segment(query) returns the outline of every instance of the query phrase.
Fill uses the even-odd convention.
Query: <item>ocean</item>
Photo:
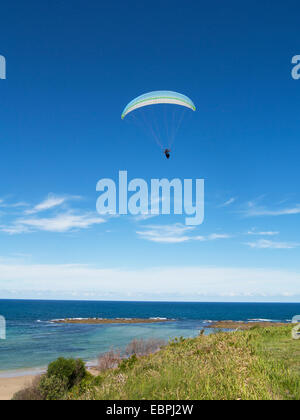
[[[6,333],[6,340],[0,340],[0,376],[7,376],[41,371],[52,361],[59,357],[79,357],[92,364],[96,359],[98,355],[113,348],[124,348],[133,338],[160,338],[168,340],[177,337],[195,337],[210,321],[219,320],[252,321],[263,320],[290,322],[294,315],[300,314],[300,304],[296,303],[194,303],[166,302],[119,302],[97,301],[58,301],[0,300],[0,315],[5,317],[7,326]],[[51,320],[66,318],[148,318],[155,317],[172,319],[171,323],[139,324],[71,325],[51,323]],[[205,330],[206,335],[212,330]]]

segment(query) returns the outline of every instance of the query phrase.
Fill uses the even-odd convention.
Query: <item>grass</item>
[[[291,326],[267,328],[254,327],[250,330],[227,333],[221,332],[207,336],[203,335],[193,339],[179,339],[172,342],[154,354],[140,357],[133,356],[125,362],[121,362],[117,368],[106,370],[97,377],[85,382],[71,391],[68,398],[73,399],[120,400],[124,399],[135,400],[175,400],[179,399],[188,400],[300,400],[300,340],[291,340]]]
[[[271,375],[279,388],[280,394],[285,399],[293,399],[300,400],[300,340],[291,340],[291,333],[292,327],[285,327],[274,330],[266,330],[266,332],[256,344],[256,353],[262,358],[267,360],[273,365],[279,366],[279,368]]]

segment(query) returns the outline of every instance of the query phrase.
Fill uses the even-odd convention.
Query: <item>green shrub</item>
[[[39,385],[39,391],[41,395],[43,400],[61,400],[66,394],[68,390],[68,383],[67,378],[61,378],[57,376],[52,376],[44,375],[41,379]]]
[[[48,365],[48,369],[46,374],[40,377],[35,378],[32,384],[28,387],[14,394],[12,400],[58,400],[67,398],[67,394],[73,387],[78,386],[79,389],[86,389],[87,385],[93,383],[93,376],[86,371],[84,362],[79,359],[70,359],[60,358]]]
[[[60,358],[48,365],[47,376],[49,378],[53,376],[60,379],[61,383],[65,384],[68,390],[69,390],[74,386],[78,384],[86,377],[87,373],[84,362],[79,359],[70,359]]]
[[[94,386],[98,386],[102,385],[102,384],[104,380],[105,379],[101,376],[99,375],[95,377],[94,377],[92,381],[92,383]]]
[[[136,355],[134,354],[129,358],[125,359],[120,363],[118,367],[121,371],[125,371],[132,368],[137,361],[138,360]]]

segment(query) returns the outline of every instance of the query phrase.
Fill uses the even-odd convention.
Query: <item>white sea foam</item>
[[[153,320],[167,320],[167,318],[163,317],[151,317],[148,319]]]
[[[132,320],[132,318],[128,318],[118,317],[114,319],[121,320]]]
[[[279,320],[269,319],[248,319],[249,322],[279,322]]]

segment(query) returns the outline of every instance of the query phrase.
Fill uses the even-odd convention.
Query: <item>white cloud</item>
[[[276,231],[255,231],[254,229],[247,232],[248,235],[267,236],[274,236],[279,235],[280,232]]]
[[[182,225],[178,223],[179,224],[167,225],[152,225],[145,227],[143,231],[137,231],[136,233],[142,238],[153,242],[166,243],[179,243],[188,241],[191,238],[186,234],[195,228]]]
[[[236,198],[234,197],[231,198],[221,205],[221,207],[225,207],[229,206],[235,202],[236,202]]]
[[[80,197],[61,196],[57,196],[53,194],[49,194],[47,198],[37,205],[31,209],[27,210],[25,214],[33,214],[52,209],[56,207],[60,206],[70,199],[78,198]]]
[[[96,217],[90,214],[85,214],[77,215],[70,213],[64,213],[51,218],[36,218],[19,220],[21,224],[29,227],[34,229],[53,232],[66,232],[75,229],[82,229],[89,228],[91,225],[103,223],[106,221],[102,218]]]
[[[27,207],[28,205],[28,203],[24,202],[18,202],[11,204],[10,207],[15,207],[13,208],[22,207]]]
[[[230,237],[230,235],[224,234],[213,234],[206,236],[196,236],[191,234],[195,229],[195,227],[186,226],[178,223],[171,225],[153,225],[145,226],[144,230],[135,232],[141,237],[146,240],[158,243],[181,243],[191,241],[206,241],[220,239],[225,239]]]
[[[85,292],[89,293],[88,299],[92,296],[99,298],[111,295],[120,298],[129,298],[133,299],[144,296],[161,299],[171,295],[180,300],[206,300],[206,296],[218,296],[232,298],[236,296],[242,296],[251,298],[257,296],[289,296],[300,295],[300,273],[286,270],[259,269],[253,268],[204,267],[161,267],[133,270],[95,268],[91,266],[71,264],[67,265],[32,265],[0,262],[0,289],[4,290],[21,294],[26,292],[28,296],[41,292],[50,294],[56,292],[58,296],[64,293],[71,297],[83,298]]]
[[[0,231],[11,235],[24,233],[28,233],[29,231],[29,229],[27,227],[20,224],[14,224],[10,225],[0,225]]]
[[[293,243],[283,242],[279,242],[263,239],[253,242],[249,242],[245,244],[251,247],[251,248],[268,249],[293,249],[299,246],[299,244]]]
[[[249,207],[249,208],[242,212],[246,217],[250,217],[269,216],[274,216],[295,215],[300,214],[300,205],[298,204],[292,207],[281,209],[272,210],[264,207],[257,207],[252,203],[248,203]]]
[[[36,231],[61,232],[66,232],[71,231],[77,229],[85,229],[90,227],[96,224],[104,223],[105,219],[98,217],[91,213],[74,214],[73,212],[59,214],[53,217],[43,218],[26,218],[18,219],[10,226],[0,226],[0,230],[7,233],[11,234],[15,234],[26,233]]]
[[[0,199],[0,207],[5,208],[12,208],[25,207],[29,205],[25,202],[8,203],[4,200],[2,199]]]
[[[32,208],[24,212],[19,211],[19,217],[14,216],[13,219],[0,225],[0,231],[12,235],[17,234],[28,233],[38,231],[57,232],[61,233],[81,229],[86,229],[92,226],[105,222],[106,220],[100,217],[94,212],[85,212],[81,210],[77,210],[77,211],[65,208],[65,207],[58,212],[58,208],[62,206],[68,201],[81,198],[78,196],[60,196],[53,194],[49,194],[47,198]],[[46,211],[50,211],[46,217],[41,217],[40,213]],[[9,206],[21,205],[26,203],[16,203],[18,204]],[[0,206],[3,201],[4,200],[0,200]]]
[[[214,234],[209,235],[206,237],[208,241],[209,240],[223,239],[227,239],[231,238],[231,235],[225,234],[218,234],[214,233]]]
[[[147,220],[158,216],[159,215],[152,214],[154,215],[150,214],[141,214],[136,216],[135,215],[134,220],[138,222]]]

